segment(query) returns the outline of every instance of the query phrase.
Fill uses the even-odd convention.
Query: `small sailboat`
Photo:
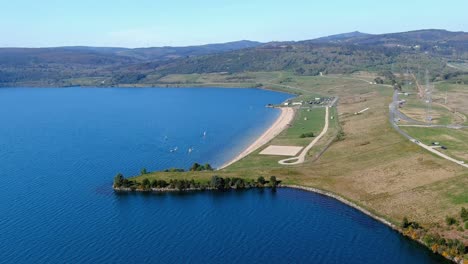
[[[204,131],[203,133],[203,137],[206,137],[207,133],[207,131]]]
[[[178,149],[178,147],[176,147],[170,150],[171,154],[172,152],[176,152]]]
[[[195,148],[191,147],[188,149],[188,153],[190,154],[193,150]]]

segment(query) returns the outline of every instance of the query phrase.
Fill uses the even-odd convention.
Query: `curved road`
[[[429,151],[445,159],[467,168],[468,168],[468,165],[463,163],[463,161],[460,161],[446,155],[436,150],[430,146],[424,144],[409,135],[405,132],[396,124],[395,119],[398,115],[398,117],[403,114],[398,110],[398,91],[395,91],[394,94],[392,102],[389,106],[389,120],[394,129],[399,133],[408,139],[412,142]],[[432,125],[429,127],[437,127],[433,125]],[[441,126],[444,127],[448,127],[446,126]]]
[[[329,107],[332,107],[330,106],[326,106],[325,120],[325,124],[323,129],[321,133],[307,146],[303,149],[299,156],[278,161],[279,164],[286,165],[294,165],[302,163],[305,161],[305,158],[311,148],[325,135],[328,130],[329,122]],[[335,101],[330,105],[333,105],[336,100],[335,98]]]

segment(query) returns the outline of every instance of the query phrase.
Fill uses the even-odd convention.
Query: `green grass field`
[[[301,146],[307,146],[314,138],[300,138],[300,134],[308,132],[313,132],[316,136],[320,133],[324,125],[325,108],[316,108],[308,110],[303,108],[298,111],[293,122],[292,126],[284,131],[269,143],[259,149],[243,159],[225,169],[225,170],[230,172],[234,171],[245,170],[245,168],[254,168],[261,170],[264,168],[276,168],[281,169],[285,166],[278,164],[278,161],[285,158],[284,156],[278,156],[260,155],[259,153],[266,147],[270,145]],[[307,117],[307,121],[303,119]]]
[[[272,144],[279,145],[305,146],[313,139],[309,138],[300,138],[301,134],[312,132],[315,136],[319,134],[323,128],[324,122],[325,108],[310,108],[312,109],[301,108],[296,112],[295,119],[292,124],[291,127],[282,133],[273,140]]]

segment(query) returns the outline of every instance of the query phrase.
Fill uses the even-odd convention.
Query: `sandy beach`
[[[238,161],[261,147],[270,141],[288,127],[288,126],[292,121],[294,117],[295,111],[293,108],[288,107],[280,108],[281,112],[280,116],[277,119],[259,138],[238,155],[235,158],[219,167],[218,169],[223,169],[232,164]]]

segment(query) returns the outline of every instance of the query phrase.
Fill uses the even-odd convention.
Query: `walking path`
[[[325,119],[325,123],[324,127],[322,131],[307,147],[303,149],[299,156],[291,158],[281,160],[277,163],[284,165],[294,165],[302,163],[305,161],[305,158],[311,148],[325,135],[328,130],[329,122],[329,106],[326,107]]]

